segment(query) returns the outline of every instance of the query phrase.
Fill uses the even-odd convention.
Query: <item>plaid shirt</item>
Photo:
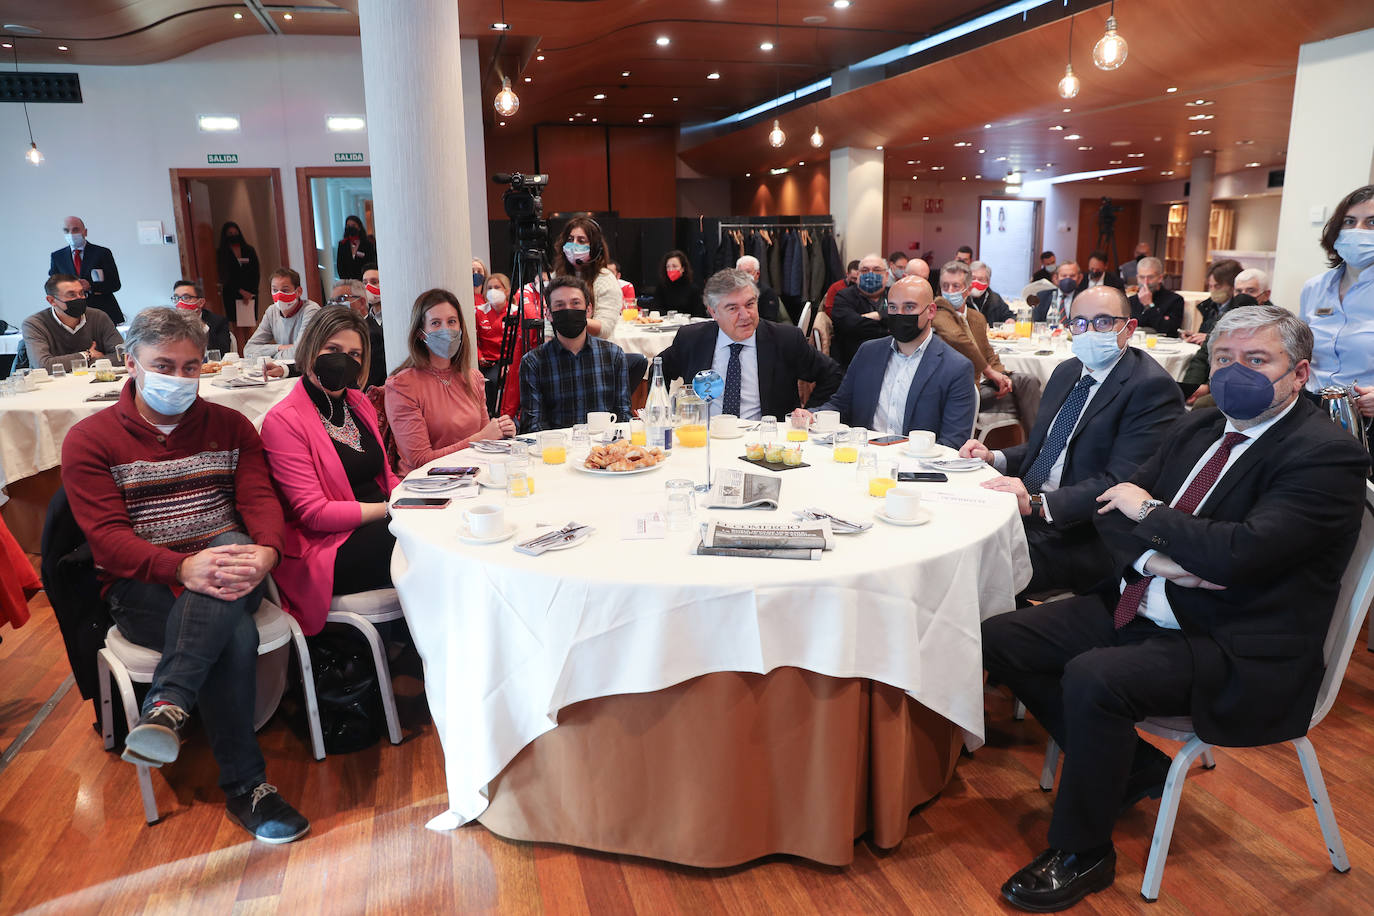
[[[588,412],[607,411],[615,413],[619,421],[629,420],[630,412],[626,360],[623,351],[615,344],[588,334],[582,349],[575,355],[565,348],[557,336],[523,356],[519,376],[521,392],[521,432],[530,432],[562,428],[585,422]]]

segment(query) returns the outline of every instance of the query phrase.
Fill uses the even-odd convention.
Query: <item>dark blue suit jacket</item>
[[[1089,401],[1068,444],[1059,488],[1045,496],[1056,529],[1093,520],[1099,507],[1095,498],[1113,485],[1130,478],[1139,466],[1161,446],[1166,429],[1185,412],[1178,384],[1153,357],[1136,348],[1128,348],[1101,386]],[[1004,450],[1008,476],[1021,477],[1029,470],[1045,442],[1052,423],[1082,373],[1083,365],[1077,358],[1069,358],[1056,368],[1044,389],[1040,409],[1027,442]]]
[[[938,443],[957,449],[970,438],[977,409],[977,400],[973,364],[934,332],[911,383],[906,398],[902,434],[917,429],[935,432]],[[839,410],[844,424],[872,428],[878,401],[893,342],[890,336],[862,343],[852,360],[838,391],[821,409]]]
[[[116,325],[124,322],[124,316],[114,295],[121,287],[118,271],[111,250],[88,241],[83,249],[80,278],[91,282],[91,292],[89,306],[102,309]],[[59,273],[75,275],[71,249],[65,246],[51,253],[48,276]],[[103,270],[103,279],[98,282],[93,280],[90,272],[94,269]]]

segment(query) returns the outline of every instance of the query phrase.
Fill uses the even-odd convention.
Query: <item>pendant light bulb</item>
[[[824,138],[817,124],[809,138],[811,146],[818,149],[822,147],[824,143]]]
[[[1080,80],[1075,74],[1071,64],[1067,64],[1065,72],[1058,84],[1058,93],[1064,99],[1071,99],[1077,96],[1080,90]]]
[[[778,120],[775,120],[773,127],[768,136],[768,140],[771,146],[775,148],[780,148],[786,143],[786,136],[781,128]]]
[[[520,104],[519,98],[511,88],[509,78],[502,77],[502,88],[497,94],[494,101],[494,106],[497,113],[504,117],[509,117],[515,114]]]
[[[26,152],[25,157],[27,161],[36,166],[41,165],[44,160],[44,156],[33,141],[31,143],[30,149]]]
[[[1126,40],[1117,33],[1117,23],[1114,16],[1109,16],[1104,34],[1095,45],[1092,54],[1094,63],[1098,68],[1107,71],[1115,70],[1123,64],[1127,56],[1128,49]]]

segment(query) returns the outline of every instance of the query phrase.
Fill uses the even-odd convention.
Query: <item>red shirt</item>
[[[504,309],[493,306],[489,308],[483,302],[479,302],[475,311],[475,318],[477,329],[478,355],[479,363],[484,367],[499,360],[503,331]]]
[[[828,316],[832,313],[834,297],[837,293],[847,285],[847,280],[842,279],[832,284],[826,292],[824,296],[824,311]]]

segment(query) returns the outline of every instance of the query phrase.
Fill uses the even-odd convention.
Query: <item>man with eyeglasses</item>
[[[232,352],[236,349],[230,333],[228,322],[226,318],[207,309],[202,286],[198,281],[182,279],[175,282],[170,302],[178,309],[193,312],[198,312],[207,332],[207,351],[215,350],[223,354]]]
[[[860,259],[856,284],[836,292],[831,315],[834,325],[834,341],[831,355],[843,366],[847,366],[860,345],[866,341],[883,338],[887,334],[881,319],[886,307],[886,291],[889,275],[888,263],[880,254],[870,253]]]
[[[337,282],[332,289],[326,304],[333,306],[346,307],[362,318],[366,318],[368,311],[367,297],[365,283],[361,280],[351,280],[345,279]]]
[[[60,364],[69,372],[74,359],[92,360],[112,355],[123,340],[110,317],[102,311],[87,307],[89,302],[84,283],[73,275],[57,273],[48,277],[44,285],[48,307],[24,320],[22,330],[29,367],[50,370],[54,364]]]
[[[983,487],[1016,495],[1023,519],[1034,572],[1027,593],[1067,587],[1082,594],[1105,582],[1114,571],[1111,557],[1093,525],[1099,494],[1127,478],[1162,444],[1166,431],[1184,412],[1179,386],[1151,355],[1128,344],[1136,326],[1125,295],[1111,286],[1092,287],[1074,298],[1069,319],[1074,357],[1058,365],[1045,388],[1041,411],[1026,443],[995,452],[973,438],[960,449],[961,456],[982,458],[1006,476],[985,482]]]
[[[817,410],[838,410],[843,423],[870,429],[876,433],[903,436],[914,430],[934,431],[938,443],[955,449],[964,443],[977,413],[973,364],[932,332],[936,308],[929,282],[917,277],[905,277],[890,288],[884,319],[891,336],[861,344],[837,392]],[[810,411],[799,410],[794,413],[809,419]]]

